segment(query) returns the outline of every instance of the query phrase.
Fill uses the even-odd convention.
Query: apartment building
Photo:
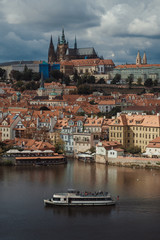
[[[13,140],[15,137],[15,128],[17,124],[21,119],[19,115],[20,114],[10,114],[8,115],[7,115],[3,121],[2,121],[0,126],[1,138],[2,141],[7,140]]]
[[[119,114],[115,120],[109,125],[109,140],[112,141],[118,140],[117,141],[122,144],[125,149],[133,147],[140,147],[142,152],[143,152],[150,141],[160,136],[160,114],[154,115],[147,115],[143,114],[141,115],[129,114],[127,115],[123,114]]]

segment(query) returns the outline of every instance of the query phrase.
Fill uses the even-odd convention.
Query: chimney
[[[37,117],[37,128],[39,128],[39,117]]]

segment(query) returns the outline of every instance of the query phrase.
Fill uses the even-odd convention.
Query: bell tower
[[[66,58],[66,54],[68,47],[68,42],[66,42],[64,31],[64,29],[62,29],[62,34],[61,39],[58,39],[57,52],[57,61],[65,60]]]
[[[141,58],[139,50],[136,58],[136,65],[140,65],[141,63]]]
[[[143,64],[147,64],[147,60],[146,53],[144,51],[143,60]]]

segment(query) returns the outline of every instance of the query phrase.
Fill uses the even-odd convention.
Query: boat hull
[[[55,202],[51,199],[48,199],[44,200],[44,205],[47,206],[109,206],[114,205],[117,203],[114,201],[110,201],[101,203],[95,202],[79,202],[73,203],[75,202],[67,203],[59,203]]]

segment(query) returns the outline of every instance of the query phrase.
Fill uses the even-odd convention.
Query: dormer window
[[[141,124],[141,121],[136,121],[136,124]]]

